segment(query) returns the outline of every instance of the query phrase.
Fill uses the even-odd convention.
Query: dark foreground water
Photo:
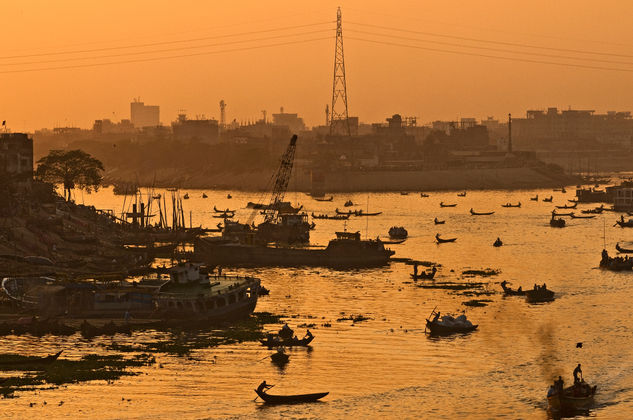
[[[300,336],[304,333],[303,323],[315,324],[313,349],[292,349],[290,363],[281,371],[265,358],[271,351],[253,342],[194,351],[191,358],[157,354],[157,365],[142,369],[143,374],[109,384],[99,381],[72,385],[57,389],[22,393],[18,399],[0,400],[3,418],[243,418],[411,418],[547,418],[546,389],[555,375],[561,374],[569,382],[576,363],[582,363],[585,379],[599,386],[593,415],[603,418],[630,418],[633,412],[633,342],[631,312],[633,273],[613,273],[597,269],[605,231],[607,249],[614,251],[614,243],[633,240],[633,230],[612,227],[617,216],[611,212],[590,220],[569,220],[566,229],[550,229],[548,219],[553,205],[564,205],[572,192],[530,191],[476,191],[460,199],[455,192],[431,193],[429,198],[395,193],[335,195],[333,202],[318,202],[302,194],[288,194],[289,199],[303,203],[308,212],[331,213],[349,199],[383,215],[370,218],[352,218],[346,224],[347,230],[384,238],[391,225],[406,226],[411,237],[402,245],[390,245],[400,256],[441,263],[436,282],[486,282],[484,289],[456,290],[421,288],[410,280],[411,267],[398,262],[380,269],[340,271],[319,268],[254,270],[272,294],[259,300],[257,310],[285,315]],[[76,337],[6,337],[0,343],[0,350],[46,354],[62,347],[66,358],[104,350],[100,343],[142,341],[152,336],[149,332],[130,337],[102,338],[91,342]],[[193,225],[215,226],[212,207],[238,209],[237,218],[244,222],[252,213],[244,208],[247,201],[257,201],[257,195],[235,192],[229,201],[226,191],[207,192],[209,199],[201,199],[202,191],[189,191],[191,199],[185,201],[185,212],[192,211]],[[436,305],[443,312],[457,314],[464,312],[480,329],[473,334],[434,339],[424,333],[425,319]],[[320,404],[269,407],[253,401],[255,387],[264,379],[276,385],[270,393],[331,392]],[[543,281],[558,294],[555,302],[531,306],[519,297],[504,298],[499,292],[502,279],[524,288]],[[109,189],[90,195],[78,194],[77,201],[121,212],[123,197],[114,197]],[[317,220],[312,242],[324,245],[346,222]],[[463,278],[463,269],[501,269],[498,276]],[[445,237],[458,237],[457,243],[436,245],[433,236],[439,232]],[[466,307],[462,303],[472,299],[491,299],[487,307]],[[528,200],[537,193],[542,197],[554,194],[554,204]],[[371,319],[356,323],[336,319],[359,314]],[[491,216],[470,216],[469,208],[497,212]],[[501,203],[522,201],[522,208],[500,208]],[[491,247],[497,235],[505,242],[502,248]],[[440,209],[439,202],[458,203],[456,207]],[[447,220],[445,225],[434,226],[433,217]],[[489,295],[468,296],[474,291],[495,292]]]

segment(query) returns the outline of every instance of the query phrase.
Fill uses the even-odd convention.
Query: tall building
[[[174,139],[180,141],[187,140],[191,140],[209,143],[217,143],[219,140],[219,125],[217,120],[213,119],[188,119],[185,114],[179,114],[177,121],[172,122],[172,128]]]
[[[131,115],[131,121],[135,128],[155,127],[160,125],[159,112],[159,106],[147,105],[137,99],[130,103]]]
[[[303,119],[299,117],[297,113],[285,113],[282,106],[279,113],[272,113],[273,121],[273,125],[278,126],[285,126],[289,128],[292,133],[297,133],[301,131],[305,130],[305,125]]]

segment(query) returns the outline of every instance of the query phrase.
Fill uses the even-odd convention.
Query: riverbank
[[[323,190],[327,192],[360,192],[421,191],[490,189],[507,190],[533,188],[558,188],[581,183],[581,179],[555,170],[546,166],[532,167],[481,169],[461,169],[421,171],[335,171],[323,173]],[[107,183],[136,183],[140,186],[163,188],[174,187],[196,189],[221,189],[255,191],[265,191],[270,190],[272,171],[258,171],[234,173],[185,173],[177,168],[164,168],[155,173],[142,175],[130,170],[118,168],[106,172],[105,177]],[[312,172],[307,169],[299,168],[294,171],[288,189],[307,192],[312,191]]]

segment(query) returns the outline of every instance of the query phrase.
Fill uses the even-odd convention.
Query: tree
[[[82,150],[72,150],[68,151],[58,150],[51,150],[49,154],[38,161],[38,166],[36,172],[36,176],[43,181],[56,184],[59,183],[63,184],[64,190],[64,198],[69,201],[71,197],[71,190],[76,187],[84,189],[90,193],[93,189],[97,192],[103,179],[102,172],[104,170],[103,163]]]

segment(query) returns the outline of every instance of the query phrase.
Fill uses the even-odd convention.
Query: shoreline
[[[559,188],[563,186],[574,186],[584,183],[580,177],[552,171],[545,167],[525,167],[519,168],[473,169],[422,171],[350,171],[328,172],[323,174],[324,180],[321,189],[327,193],[423,191],[497,190],[513,190],[543,188]],[[188,175],[175,168],[167,168],[158,173],[144,176],[125,170],[113,170],[105,173],[104,184],[128,183],[136,184],[140,187],[195,189],[231,190],[260,192],[269,190],[271,174],[263,172],[208,174]],[[311,171],[299,168],[294,172],[287,191],[308,192],[312,191]]]

